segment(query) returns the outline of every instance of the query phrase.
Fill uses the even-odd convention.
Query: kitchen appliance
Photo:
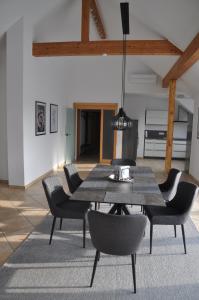
[[[166,139],[167,133],[167,131],[161,130],[145,130],[145,139]]]

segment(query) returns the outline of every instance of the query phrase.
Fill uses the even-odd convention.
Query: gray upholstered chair
[[[131,255],[134,289],[135,294],[136,292],[136,279],[135,266],[136,254],[142,239],[146,225],[146,217],[143,215],[130,215],[124,216],[105,214],[100,212],[92,211],[88,211],[88,219],[91,238],[93,244],[96,249],[96,253],[95,258],[91,280],[90,287],[92,287],[93,282],[98,261],[100,257],[100,252],[107,254],[114,255],[124,256],[125,255]]]
[[[180,170],[173,168],[171,168],[168,174],[166,181],[160,184],[159,183],[159,188],[165,201],[171,201],[174,197],[175,196],[182,172]],[[175,237],[177,236],[176,231],[176,225],[174,225],[174,231]]]
[[[145,206],[145,212],[149,219],[150,223],[150,255],[152,252],[152,247],[153,229],[153,225],[181,225],[182,234],[185,254],[187,253],[186,249],[186,245],[184,228],[184,224],[188,218],[191,207],[194,200],[198,193],[198,189],[197,186],[191,183],[181,181],[178,185],[177,191],[175,197],[170,201],[166,203],[166,207],[152,206]]]
[[[160,190],[162,193],[163,197],[165,200],[166,201],[171,201],[174,197],[176,193],[178,184],[182,173],[180,170],[173,168],[169,171],[166,181],[160,184],[159,185]]]
[[[72,193],[74,193],[79,186],[83,181],[80,177],[76,169],[74,164],[65,164],[64,166],[64,170],[66,178],[68,184],[69,190]]]
[[[88,202],[74,201],[69,199],[69,196],[64,192],[63,187],[58,176],[52,176],[42,180],[42,182],[47,199],[51,213],[54,217],[53,220],[50,237],[49,244],[51,244],[52,239],[55,225],[56,221],[56,218],[60,218],[60,230],[62,225],[62,220],[63,218],[72,219],[82,219],[83,221],[83,247],[85,248],[86,225],[86,216],[87,212],[90,207],[90,203]]]
[[[136,166],[136,162],[134,160],[128,159],[112,159],[111,164],[112,165],[128,166]]]
[[[74,164],[70,163],[72,164],[65,164],[64,167],[64,171],[68,185],[69,190],[71,194],[74,193],[81,184],[83,181],[80,177],[76,169]],[[97,201],[95,204],[95,210],[97,210]]]

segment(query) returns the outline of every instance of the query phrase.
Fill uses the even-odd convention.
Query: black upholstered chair
[[[74,165],[75,164],[67,164],[65,165],[64,166],[64,170],[66,178],[68,184],[69,190],[72,193],[74,193],[79,186],[83,181],[80,177]]]
[[[91,288],[92,286],[98,261],[100,257],[100,252],[107,254],[114,255],[124,256],[125,255],[131,255],[134,289],[135,294],[136,292],[136,274],[135,270],[136,254],[142,239],[146,225],[146,217],[143,215],[130,215],[124,216],[105,214],[100,212],[92,211],[88,211],[88,219],[91,238],[93,244],[96,249],[96,253],[90,285]]]
[[[172,168],[169,172],[166,181],[160,184],[159,185],[160,190],[161,190],[163,197],[165,200],[166,201],[171,201],[174,197],[176,193],[178,184],[182,173],[180,170]]]
[[[112,159],[111,164],[112,165],[128,166],[136,166],[136,162],[134,160],[128,159]]]
[[[145,206],[145,212],[149,219],[150,223],[150,255],[152,252],[152,247],[153,229],[153,225],[181,225],[182,234],[185,254],[187,253],[186,248],[186,242],[185,237],[184,224],[188,218],[191,207],[194,200],[197,195],[198,191],[197,186],[191,183],[181,181],[178,185],[177,191],[175,197],[170,201],[166,203],[166,207],[154,206]]]
[[[57,217],[58,218],[60,218],[60,229],[61,231],[62,224],[62,220],[63,218],[72,219],[82,219],[83,221],[83,247],[85,248],[86,225],[86,216],[87,212],[90,207],[90,203],[88,202],[74,201],[70,200],[68,195],[64,192],[63,187],[58,176],[52,176],[42,180],[42,182],[47,199],[51,213],[54,217],[53,220],[50,237],[49,244],[51,244],[52,239],[55,225]]]

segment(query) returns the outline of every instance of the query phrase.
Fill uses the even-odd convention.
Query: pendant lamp
[[[125,2],[124,3],[120,3],[121,15],[122,22],[123,36],[123,50],[122,69],[122,85],[121,102],[121,106],[117,115],[113,117],[111,124],[113,129],[116,130],[124,130],[132,127],[134,125],[133,124],[132,120],[128,117],[124,111],[123,106],[124,108],[125,88],[125,83],[126,63],[126,35],[129,34],[129,3]]]

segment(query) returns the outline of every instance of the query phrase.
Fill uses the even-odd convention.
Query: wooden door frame
[[[114,110],[115,114],[117,113],[118,108],[118,104],[116,103],[90,103],[84,102],[86,103],[79,102],[75,102],[73,106],[75,110],[76,114],[76,156],[77,160],[80,154],[80,111],[83,110],[93,110],[100,111],[100,155],[99,160],[100,158],[100,163],[110,163],[111,161],[112,160],[103,159],[102,155],[103,147],[103,130],[104,110]],[[116,151],[117,137],[117,133],[118,132],[114,131],[114,137],[113,154],[113,158],[116,158]]]

